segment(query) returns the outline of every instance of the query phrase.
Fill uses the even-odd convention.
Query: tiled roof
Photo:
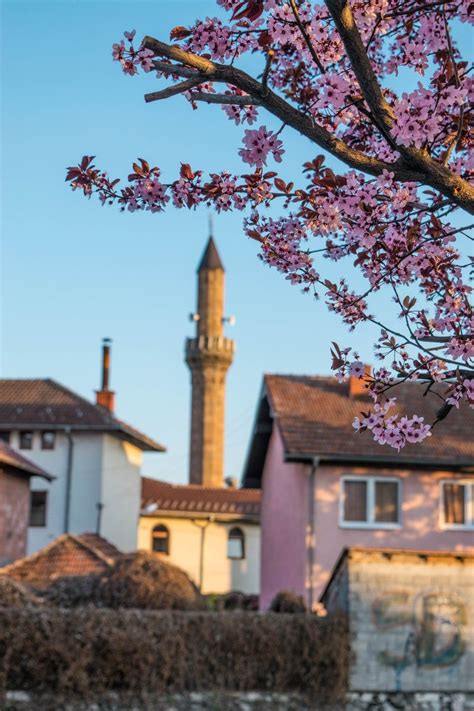
[[[260,491],[255,489],[221,488],[214,488],[195,485],[175,485],[149,478],[142,477],[142,514],[154,515],[158,512],[179,512],[198,515],[212,514],[247,517],[253,519],[258,519],[260,511]]]
[[[415,465],[465,466],[474,465],[474,410],[461,403],[459,410],[453,409],[446,419],[437,424],[431,436],[421,443],[408,445],[399,452],[389,447],[377,444],[368,432],[356,433],[352,426],[354,418],[370,408],[370,399],[366,396],[349,397],[349,383],[339,383],[337,378],[289,375],[266,375],[264,381],[264,397],[260,405],[244,476],[244,485],[255,485],[260,478],[273,420],[277,422],[287,457],[318,457],[328,460],[364,460]],[[400,383],[394,390],[393,395],[397,397],[397,411],[424,416],[426,423],[433,423],[442,401],[433,394],[423,395],[426,388],[417,383]]]
[[[85,575],[99,573],[109,568],[122,553],[108,541],[95,533],[84,533],[79,535],[65,534],[59,537],[50,544],[37,552],[0,569],[0,574],[4,574],[18,581],[41,587],[60,577]]]
[[[38,476],[50,480],[55,479],[41,468],[23,456],[4,442],[0,440],[0,470],[2,466],[12,468],[19,471],[24,474]]]
[[[52,379],[0,379],[0,429],[10,429],[14,428],[25,429],[60,429],[66,427],[73,429],[90,430],[109,432],[129,441],[145,451],[166,451],[160,444],[119,419],[102,407],[90,402]]]

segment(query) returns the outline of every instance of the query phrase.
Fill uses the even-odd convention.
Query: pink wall
[[[399,548],[453,551],[458,550],[474,550],[474,532],[467,530],[448,531],[440,528],[440,479],[474,479],[472,475],[438,471],[384,469],[322,465],[316,470],[315,485],[315,549],[313,577],[314,583],[313,600],[318,600],[342,548],[350,546]],[[307,578],[306,528],[308,520],[308,465],[283,463],[284,451],[278,427],[274,425],[263,472],[261,521],[262,529],[261,609],[267,609],[274,595],[281,590],[290,590],[304,595]],[[345,475],[358,476],[396,477],[401,479],[401,527],[397,529],[372,529],[342,528],[339,523],[340,478]]]
[[[26,544],[29,513],[30,490],[28,477],[18,476],[7,473],[0,469],[0,563],[6,563],[26,555]]]
[[[458,475],[451,472],[414,470],[379,469],[359,467],[322,466],[316,472],[316,489],[315,522],[316,547],[314,579],[315,583],[315,599],[318,599],[342,548],[350,546],[400,548],[424,550],[443,550],[448,551],[473,549],[474,539],[473,532],[468,530],[447,531],[442,529],[439,524],[440,502],[440,479],[473,478],[465,475]],[[340,478],[345,475],[360,476],[394,477],[401,479],[401,528],[392,530],[376,529],[363,530],[354,528],[340,528],[339,517]]]
[[[262,551],[260,609],[266,610],[277,593],[283,590],[289,590],[303,595],[305,590],[306,559],[305,544],[306,533],[305,528],[308,515],[308,478],[301,464],[283,464],[283,447],[278,427],[274,426],[269,445],[262,478],[261,531]]]

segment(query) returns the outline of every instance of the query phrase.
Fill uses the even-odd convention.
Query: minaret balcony
[[[186,361],[200,360],[204,357],[211,357],[225,361],[232,361],[235,350],[235,341],[221,336],[199,336],[195,338],[188,338],[186,341]]]

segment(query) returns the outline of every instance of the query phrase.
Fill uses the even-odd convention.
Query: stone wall
[[[340,573],[346,567],[348,571],[348,604],[351,644],[353,659],[350,677],[351,691],[456,692],[474,692],[474,556],[461,553],[443,554],[404,551],[349,549],[335,574],[324,596],[326,607],[330,610],[336,609],[346,597],[339,592],[345,576]]]

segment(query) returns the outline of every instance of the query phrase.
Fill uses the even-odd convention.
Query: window
[[[474,528],[474,481],[452,481],[441,482],[441,523],[444,528],[454,529],[465,528],[471,529]]]
[[[10,441],[10,434],[12,434],[8,431],[0,431],[0,441],[8,444]]]
[[[165,555],[169,555],[169,531],[167,527],[162,524],[158,524],[153,528],[152,535],[152,550],[155,552],[160,553]]]
[[[46,450],[53,450],[55,445],[55,437],[56,435],[54,431],[43,431],[41,434],[41,449]]]
[[[19,436],[20,437],[19,444],[20,449],[31,450],[33,446],[33,432],[29,431],[22,431]]]
[[[227,554],[228,558],[233,559],[245,559],[245,537],[243,532],[239,527],[235,527],[230,529],[228,536],[228,545]]]
[[[30,512],[29,525],[35,527],[42,527],[46,526],[47,512],[47,491],[32,491],[30,501]]]
[[[400,482],[396,479],[380,478],[343,477],[341,484],[340,525],[348,527],[393,528],[400,526]]]

